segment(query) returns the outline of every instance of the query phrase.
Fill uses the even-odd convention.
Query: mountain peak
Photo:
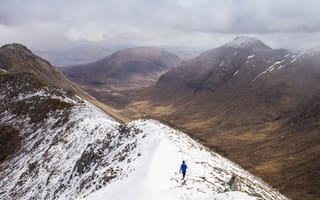
[[[230,42],[224,45],[224,46],[236,48],[245,48],[262,49],[272,49],[260,40],[256,38],[248,36],[238,36],[235,38]]]
[[[100,85],[107,85],[106,88],[111,86],[123,90],[123,88],[133,88],[137,89],[153,85],[163,73],[165,73],[176,65],[179,61],[179,57],[167,51],[154,47],[137,47],[135,48],[122,49],[104,58],[93,63],[72,66],[70,67],[61,68],[62,72],[73,81],[82,84],[93,86]]]
[[[21,44],[15,43],[7,44],[1,47],[0,48],[0,65],[1,73],[27,73],[32,74],[43,83],[48,85],[52,85],[59,88],[64,88],[73,91],[77,91],[80,95],[87,96],[80,89],[68,80],[53,66],[49,62],[38,56],[34,54],[25,46]]]
[[[4,45],[0,48],[0,52],[7,51],[27,51],[28,53],[32,53],[31,50],[30,50],[25,46],[21,44],[17,43],[13,43]]]
[[[7,44],[1,47],[0,50],[0,68],[10,71],[21,72],[28,72],[33,73],[37,75],[39,75],[40,71],[45,72],[47,72],[51,70],[55,70],[53,68],[48,61],[45,60],[32,53],[32,51],[30,50],[25,46],[21,44],[15,43],[11,43],[13,44]],[[48,74],[44,75],[47,76]]]
[[[176,61],[179,58],[175,55],[167,51],[160,48],[154,47],[132,47],[134,48],[129,48],[121,50],[118,51],[111,55],[111,56],[116,57],[122,56],[127,57],[134,57],[135,59],[140,58],[158,58],[166,56],[175,57]],[[109,59],[109,57],[106,57],[106,59]]]

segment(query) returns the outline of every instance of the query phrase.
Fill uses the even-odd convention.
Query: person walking
[[[184,180],[186,174],[187,168],[187,166],[184,160],[183,160],[181,165],[180,168],[180,173],[182,173],[182,180]]]

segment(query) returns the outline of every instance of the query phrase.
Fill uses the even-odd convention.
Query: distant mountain
[[[190,95],[195,96],[205,94],[211,98],[209,103],[214,107],[213,110],[221,116],[223,120],[217,123],[216,128],[226,126],[239,126],[245,124],[253,124],[285,118],[290,118],[309,104],[309,101],[313,100],[320,90],[317,86],[320,82],[319,76],[320,74],[320,52],[312,51],[308,52],[292,53],[286,49],[274,50],[260,41],[249,38],[236,38],[234,41],[215,49],[207,51],[198,57],[185,63],[173,69],[169,72],[161,76],[156,86],[157,93],[160,91],[173,96],[180,96]],[[244,113],[248,113],[248,115],[243,116]]]
[[[86,91],[100,100],[109,102],[109,104],[118,107],[126,103],[126,101],[119,92],[128,90],[145,88],[156,83],[161,75],[167,72],[179,62],[179,58],[175,55],[166,51],[157,48],[149,47],[138,47],[136,48],[132,48],[121,50],[94,63],[80,65],[68,67],[63,67],[59,68],[70,80],[81,85]]]
[[[163,73],[168,71],[168,70],[176,65],[179,59],[178,57],[161,49],[149,47],[140,47],[138,48],[132,48],[119,51],[103,59],[93,63],[69,67],[60,68],[62,72],[66,74],[73,81],[81,84],[102,85],[112,84],[113,85],[125,85],[130,83],[147,81],[146,85],[150,82],[156,82],[158,77]]]
[[[56,66],[67,66],[78,65],[86,63],[93,62],[106,56],[107,55],[109,55],[115,51],[116,51],[125,47],[121,46],[116,46],[112,45],[112,46],[108,45],[108,46],[100,44],[83,43],[78,45],[67,48],[55,50],[47,50],[43,49],[35,50],[34,52],[38,55],[47,60],[51,63]]]
[[[122,97],[126,97],[125,103],[121,109],[123,114],[133,118],[138,118],[142,116],[155,118],[168,123],[187,132],[208,146],[225,155],[250,171],[260,176],[289,196],[296,199],[314,199],[319,193],[317,188],[320,184],[320,175],[315,168],[320,165],[319,153],[320,129],[318,110],[320,89],[320,51],[316,49],[300,52],[294,52],[284,49],[273,49],[257,39],[249,37],[238,37],[229,43],[207,51],[195,58],[181,63],[176,67],[161,76],[155,85],[136,92],[122,93]]]

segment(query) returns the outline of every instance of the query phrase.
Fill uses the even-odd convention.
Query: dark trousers
[[[186,174],[185,170],[183,173],[182,171],[182,177],[183,175],[182,179],[184,179]]]

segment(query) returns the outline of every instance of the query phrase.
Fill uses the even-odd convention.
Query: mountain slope
[[[19,145],[0,165],[1,177],[0,183],[1,187],[1,199],[56,199],[62,196],[69,199],[74,198],[79,195],[79,191],[86,191],[92,188],[87,186],[89,181],[94,177],[91,177],[97,168],[90,169],[92,162],[96,163],[103,158],[105,163],[109,159],[119,157],[121,152],[115,150],[113,156],[106,153],[107,158],[98,156],[92,157],[93,149],[89,144],[92,143],[97,146],[119,145],[123,140],[117,139],[114,143],[110,138],[119,138],[114,131],[119,124],[94,106],[88,102],[74,95],[67,93],[61,89],[49,88],[41,84],[28,74],[19,74],[19,81],[12,79],[13,75],[10,74],[0,75],[1,81],[1,112],[0,123],[13,127],[17,130],[20,138]],[[106,172],[102,177],[106,177],[119,173],[112,170],[112,166],[108,166],[111,171]],[[83,175],[81,180],[78,179],[78,174]],[[89,187],[86,190],[82,187]]]
[[[319,115],[314,111],[319,103],[320,65],[320,51],[316,50],[301,52],[293,52],[283,49],[272,49],[257,39],[244,37],[238,37],[229,43],[214,49],[205,52],[196,58],[183,62],[179,65],[160,77],[156,85],[142,90],[122,95],[128,97],[127,103],[123,108],[123,114],[133,118],[138,118],[143,116],[155,118],[170,124],[189,133],[209,147],[221,153],[262,178],[293,198],[300,199],[313,199],[319,195],[318,190],[320,175],[315,168],[320,165],[319,152]]]
[[[135,170],[128,178],[112,184],[108,187],[89,196],[87,199],[102,199],[106,198],[115,199],[148,199],[152,198],[159,199],[207,199],[215,197],[219,193],[224,193],[227,188],[226,184],[233,173],[241,177],[241,181],[242,191],[245,191],[249,196],[242,194],[247,200],[258,196],[264,199],[280,199],[285,198],[279,194],[271,192],[262,181],[253,177],[233,163],[216,154],[211,152],[206,148],[193,140],[183,133],[170,128],[156,121],[148,120],[139,120],[128,123],[130,125],[136,127],[146,135],[138,143],[138,148],[142,153],[141,157],[134,162]],[[181,160],[186,160],[189,167],[185,182],[181,182],[181,174],[177,174]],[[263,189],[267,193],[256,192]],[[122,194],[125,189],[126,193]]]
[[[72,84],[69,80],[65,79],[63,75],[58,71],[47,61],[35,55],[26,47],[20,44],[8,44],[0,47],[0,68],[7,71],[16,73],[23,72],[32,73],[41,80],[51,85],[72,90],[76,90],[76,86]]]
[[[236,173],[241,179],[242,190],[248,193],[229,193],[221,194],[217,196],[240,196],[246,199],[255,199],[256,195],[264,199],[287,199],[260,180],[251,175],[233,163],[210,151],[184,134],[152,120],[146,120],[133,121],[126,125],[119,123],[86,100],[60,89],[43,85],[31,75],[21,73],[18,80],[11,78],[17,75],[5,74],[0,75],[0,97],[1,101],[0,124],[13,127],[18,131],[20,145],[0,163],[0,199],[98,199],[100,194],[112,190],[114,199],[123,199],[123,190],[115,190],[129,186],[140,190],[143,193],[134,193],[141,196],[131,195],[131,199],[150,198],[153,194],[166,195],[180,198],[189,196],[196,200],[224,192],[226,183],[232,173]],[[189,165],[186,188],[177,188],[172,190],[168,187],[179,185],[177,170],[181,159],[185,159]],[[136,175],[141,173],[150,181],[154,181],[154,185],[134,185],[140,182]]]
[[[124,99],[121,95],[121,91],[132,89],[140,89],[154,84],[162,74],[173,68],[178,63],[179,59],[176,55],[160,49],[151,47],[139,47],[137,48],[133,48],[121,50],[94,63],[59,68],[70,80],[81,85],[85,90],[96,97],[100,100],[108,101],[111,104],[116,106],[121,105]]]
[[[118,115],[114,110],[98,101],[93,97],[83,90],[77,85],[73,83],[63,76],[63,74],[59,71],[47,61],[38,56],[34,54],[26,47],[20,44],[14,44],[3,45],[0,49],[0,73],[12,73],[10,74],[28,73],[34,76],[34,78],[39,80],[42,84],[56,87],[65,89],[78,95],[96,105],[119,119],[123,120],[122,116]]]

